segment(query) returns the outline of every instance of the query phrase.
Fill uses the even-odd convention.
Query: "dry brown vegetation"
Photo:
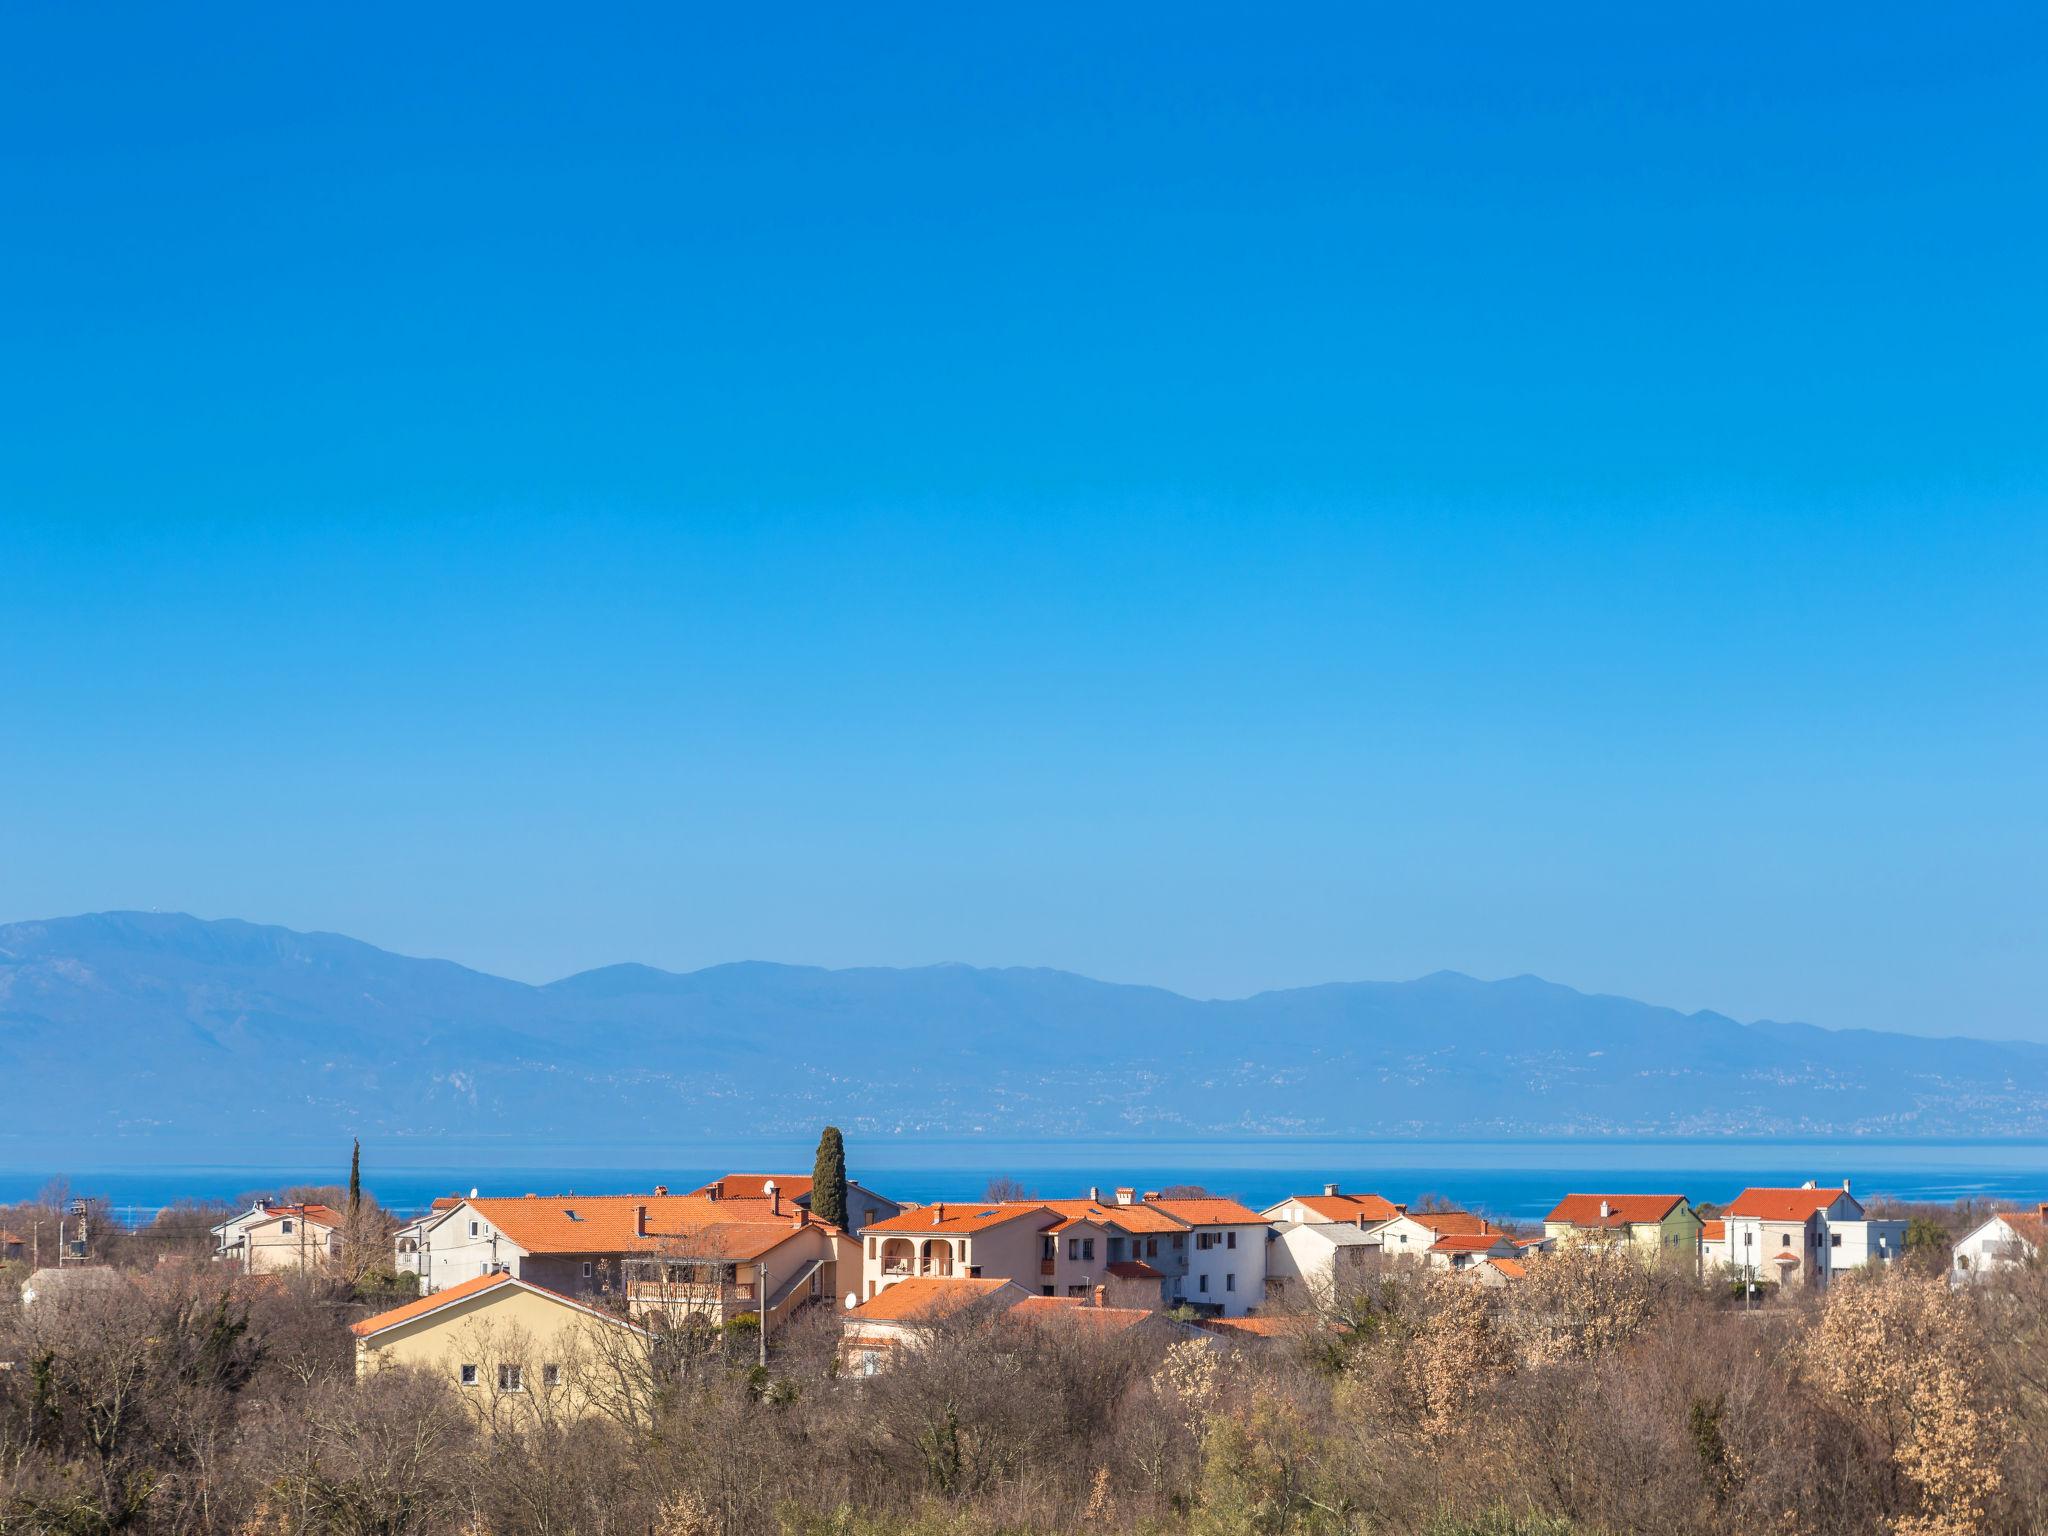
[[[821,1308],[782,1332],[767,1372],[717,1330],[686,1329],[578,1365],[608,1381],[602,1413],[571,1415],[479,1402],[442,1382],[394,1370],[357,1382],[344,1324],[365,1306],[336,1278],[232,1282],[208,1264],[162,1264],[119,1291],[0,1315],[0,1532],[580,1533],[649,1536],[994,1536],[998,1533],[1519,1533],[2018,1533],[2048,1528],[2048,1276],[2030,1270],[1961,1294],[1913,1273],[1841,1280],[1826,1298],[1788,1297],[1747,1313],[1718,1292],[1591,1250],[1537,1262],[1522,1285],[1490,1291],[1451,1277],[1377,1276],[1326,1305],[1296,1336],[1244,1349],[1160,1332],[1147,1340],[967,1313],[933,1328],[871,1380],[834,1372],[837,1319]]]

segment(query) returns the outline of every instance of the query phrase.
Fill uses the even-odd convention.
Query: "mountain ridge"
[[[1772,1136],[1971,1138],[2048,1134],[2048,1046],[1735,1019],[1708,1009],[1690,1013],[1524,975],[1489,981],[1446,970],[1399,982],[1331,982],[1212,1000],[1041,967],[817,967],[744,960],[675,973],[629,960],[531,984],[330,934],[182,914],[114,912],[0,925],[0,1075],[30,1085],[0,1129],[0,1159],[27,1146],[129,1142],[232,1155],[250,1144],[371,1134],[427,1143],[520,1134],[559,1144],[602,1133],[648,1151],[688,1140],[790,1139],[828,1119],[870,1135],[1465,1139]]]

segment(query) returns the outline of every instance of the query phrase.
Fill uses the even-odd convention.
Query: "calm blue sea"
[[[851,1175],[885,1194],[906,1200],[978,1200],[996,1175],[1014,1179],[1034,1194],[1054,1198],[1127,1183],[1146,1189],[1196,1183],[1259,1208],[1292,1193],[1317,1192],[1325,1181],[1411,1203],[1431,1194],[1505,1218],[1537,1219],[1567,1191],[1679,1193],[1697,1201],[1726,1201],[1747,1184],[1851,1183],[1857,1195],[1944,1202],[1970,1196],[2020,1200],[2048,1198],[2048,1146],[2014,1144],[1650,1144],[1240,1143],[1202,1149],[1035,1143],[883,1144],[864,1161],[857,1140],[849,1146]],[[480,1164],[380,1168],[366,1150],[363,1184],[385,1207],[410,1214],[436,1196],[477,1190],[486,1195],[645,1192],[662,1183],[679,1193],[728,1171],[809,1171],[809,1149],[754,1147],[667,1164],[496,1166]],[[181,1200],[233,1200],[295,1184],[341,1184],[346,1162],[336,1166],[159,1164],[143,1167],[0,1170],[0,1204],[33,1197],[60,1181],[72,1196],[104,1196],[121,1215],[144,1221],[159,1207]]]

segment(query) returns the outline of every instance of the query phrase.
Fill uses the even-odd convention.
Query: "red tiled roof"
[[[782,1215],[772,1215],[768,1201],[741,1199],[715,1201],[693,1196],[614,1195],[610,1196],[490,1197],[467,1201],[472,1210],[529,1253],[567,1254],[684,1251],[703,1241],[741,1243],[728,1229],[749,1225],[760,1229],[745,1241],[764,1253],[799,1230],[800,1213],[787,1205]],[[647,1235],[637,1233],[637,1210],[643,1206],[647,1213]]]
[[[1307,1318],[1284,1314],[1256,1315],[1233,1318],[1206,1318],[1197,1320],[1197,1325],[1209,1331],[1225,1334],[1264,1338],[1284,1337],[1309,1331],[1312,1324]]]
[[[1000,1301],[1006,1288],[1017,1293],[1013,1305],[1030,1298],[1010,1280],[985,1278],[950,1278],[919,1276],[901,1280],[846,1314],[850,1319],[880,1321],[909,1321],[947,1316],[974,1303]]]
[[[1491,1257],[1483,1260],[1511,1281],[1526,1278],[1527,1270],[1525,1261],[1513,1258]]]
[[[771,1181],[776,1184],[778,1192],[784,1201],[797,1201],[810,1194],[813,1186],[813,1177],[809,1175],[781,1174],[728,1174],[690,1193],[700,1196],[710,1196],[715,1190],[721,1199],[747,1198],[767,1199],[766,1184]]]
[[[1213,1197],[1159,1198],[1148,1203],[1191,1226],[1240,1225],[1263,1225],[1266,1218],[1235,1200]]]
[[[1654,1225],[1660,1223],[1676,1208],[1685,1204],[1681,1195],[1600,1194],[1567,1194],[1545,1218],[1546,1222],[1565,1223],[1584,1228],[1612,1228],[1638,1224]],[[1602,1215],[1603,1204],[1608,1214]]]
[[[1703,1221],[1701,1237],[1703,1242],[1726,1241],[1726,1226],[1725,1221],[1717,1219]]]
[[[1186,1230],[1188,1223],[1175,1217],[1149,1201],[1135,1201],[1129,1204],[1084,1200],[1049,1200],[1042,1203],[1066,1220],[1084,1219],[1109,1224],[1131,1234],[1177,1232]]]
[[[1402,1213],[1395,1204],[1376,1194],[1354,1195],[1299,1195],[1289,1197],[1292,1202],[1331,1222],[1355,1223],[1361,1218],[1374,1223],[1390,1220]]]
[[[1107,1273],[1117,1278],[1137,1280],[1157,1280],[1165,1278],[1162,1272],[1142,1261],[1118,1261],[1107,1265]]]
[[[0,1244],[15,1245],[25,1245],[27,1240],[8,1229],[0,1228]]]
[[[1406,1214],[1408,1219],[1439,1236],[1454,1234],[1499,1233],[1499,1229],[1487,1219],[1469,1212],[1459,1211],[1439,1211],[1417,1212],[1411,1211]]]
[[[1439,1236],[1430,1248],[1430,1252],[1484,1252],[1502,1242],[1507,1240],[1504,1234],[1496,1232],[1482,1233],[1452,1233]]]
[[[1748,1188],[1726,1208],[1725,1216],[1762,1219],[1768,1221],[1803,1221],[1842,1198],[1857,1204],[1847,1191],[1838,1188]]]
[[[1058,1217],[1048,1204],[1037,1202],[1006,1203],[938,1202],[931,1205],[906,1209],[898,1215],[865,1227],[864,1234],[969,1233],[991,1229],[1022,1218],[1037,1217],[1042,1227],[1054,1225]]]
[[[507,1287],[524,1290],[584,1313],[603,1322],[637,1332],[643,1331],[635,1325],[576,1299],[501,1272],[473,1278],[351,1325],[351,1332],[359,1338],[366,1338],[391,1328],[429,1315],[446,1307]]]

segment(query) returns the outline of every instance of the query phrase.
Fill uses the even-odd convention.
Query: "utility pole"
[[[769,1276],[765,1260],[757,1260],[756,1271],[757,1301],[759,1321],[759,1365],[765,1372],[767,1365],[768,1333],[768,1290]]]

